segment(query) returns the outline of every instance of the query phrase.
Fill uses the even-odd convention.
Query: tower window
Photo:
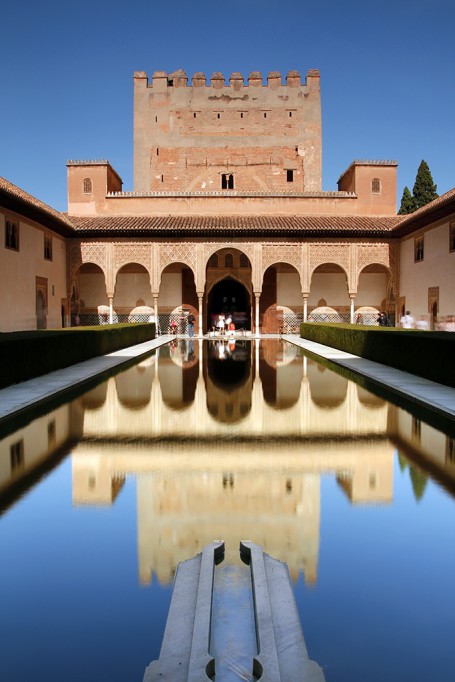
[[[292,111],[289,111],[289,117],[292,117]]]
[[[263,114],[264,118],[267,118],[267,112],[264,112]]]
[[[220,113],[217,113],[217,119],[220,119]]]
[[[221,174],[221,188],[224,189],[234,189],[234,178],[233,174]]]
[[[196,118],[197,115],[195,111],[193,114],[193,118]]]
[[[92,180],[89,178],[85,178],[83,181],[83,193],[86,194],[91,194],[93,190]]]
[[[286,169],[287,182],[293,182],[294,180],[294,170],[292,170],[288,169],[287,171]]]
[[[371,185],[371,189],[372,193],[380,193],[381,191],[381,183],[379,178],[373,178],[372,181]]]

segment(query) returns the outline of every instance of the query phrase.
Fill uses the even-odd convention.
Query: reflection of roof
[[[98,216],[94,217],[70,217],[78,236],[82,237],[119,235],[126,236],[169,236],[181,233],[195,233],[199,236],[221,236],[225,235],[238,236],[290,235],[294,237],[329,236],[339,232],[346,236],[393,236],[393,228],[401,222],[402,218],[395,216],[380,217],[362,216],[208,216],[201,217],[194,216]]]

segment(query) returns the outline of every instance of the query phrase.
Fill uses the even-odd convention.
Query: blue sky
[[[420,160],[427,160],[440,195],[455,186],[455,3],[451,0],[383,0],[374,4],[365,0],[205,0],[158,2],[151,0],[79,0],[71,3],[60,0],[15,0],[2,9],[2,38],[0,42],[1,105],[0,110],[0,175],[59,210],[67,210],[66,163],[68,159],[108,159],[124,181],[124,190],[133,189],[132,72],[143,69],[150,77],[154,71],[184,69],[190,78],[196,70],[208,75],[220,70],[227,79],[234,70],[245,76],[258,69],[265,79],[270,70],[299,70],[303,77],[310,68],[320,69],[323,119],[323,190],[335,190],[338,177],[355,158],[398,160],[398,204],[405,184],[412,188]]]

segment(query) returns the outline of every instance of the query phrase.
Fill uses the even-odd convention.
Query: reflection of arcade
[[[207,398],[207,407],[210,414],[221,422],[228,423],[234,423],[239,421],[247,415],[251,408],[251,396],[253,380],[253,366],[251,361],[252,345],[251,341],[241,340],[218,340],[209,342],[208,348],[205,378]]]

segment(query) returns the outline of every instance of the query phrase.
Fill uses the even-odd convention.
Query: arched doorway
[[[251,297],[245,285],[235,279],[228,276],[214,284],[209,293],[207,299],[207,329],[211,329],[215,325],[216,319],[220,313],[226,314],[230,313],[236,329],[251,329]]]
[[[41,290],[38,290],[36,296],[36,311],[37,325],[37,329],[46,329],[47,325],[46,312],[46,303],[45,296]]]

